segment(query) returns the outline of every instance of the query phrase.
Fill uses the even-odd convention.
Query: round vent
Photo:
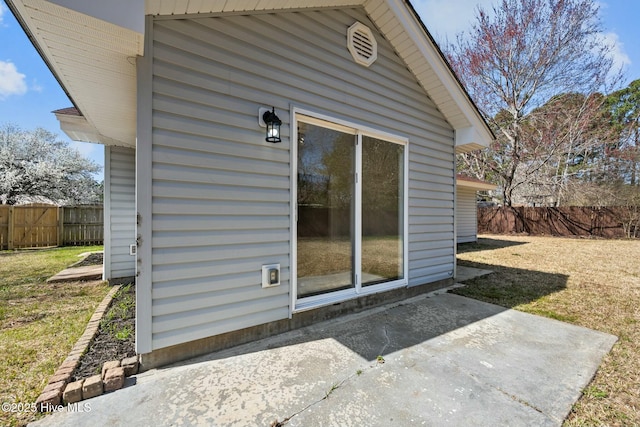
[[[377,58],[377,43],[370,28],[359,22],[355,23],[349,27],[347,34],[347,41],[348,49],[356,62],[367,67],[371,65]]]

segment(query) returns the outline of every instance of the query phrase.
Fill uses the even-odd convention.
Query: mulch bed
[[[115,294],[110,307],[103,317],[98,333],[90,345],[88,350],[82,357],[79,365],[74,372],[70,381],[74,381],[100,373],[104,362],[118,360],[136,355],[135,348],[135,304],[126,304],[127,301],[135,300],[135,285],[123,285],[119,291]],[[117,337],[114,331],[130,330],[131,332],[127,338]],[[122,310],[124,305],[127,310]]]
[[[72,267],[80,267],[92,265],[101,265],[103,262],[103,254],[102,252],[98,252],[96,253],[92,253],[87,256],[81,261],[72,265]]]

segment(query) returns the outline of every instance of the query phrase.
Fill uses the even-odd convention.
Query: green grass
[[[640,301],[640,240],[577,239],[522,236],[482,236],[478,243],[459,245],[458,260],[460,265],[491,270],[495,273],[466,281],[467,286],[452,292],[492,303],[582,326],[615,335],[620,339],[605,357],[597,373],[565,421],[565,426],[640,426]]]
[[[123,325],[117,320],[130,318],[131,312],[135,310],[135,294],[130,292],[132,284],[120,287],[114,298],[115,303],[111,306],[106,314],[101,321],[101,329],[105,331],[119,340],[128,340],[134,333],[134,329],[128,324]]]
[[[0,403],[34,403],[50,377],[61,363],[84,330],[88,320],[110,287],[101,281],[47,284],[45,279],[79,260],[77,255],[89,251],[102,250],[100,246],[21,251],[0,251]],[[34,415],[29,413],[14,414],[0,411],[0,425],[19,426],[34,420]]]

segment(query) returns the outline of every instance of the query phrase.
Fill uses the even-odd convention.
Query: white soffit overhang
[[[72,138],[92,138],[91,142],[135,146],[136,126],[136,76],[135,57],[142,54],[143,34],[44,0],[8,0],[29,34],[33,38],[45,60],[82,114],[81,117],[70,118],[61,124],[62,129]]]
[[[457,176],[456,179],[456,185],[459,187],[468,188],[476,190],[494,190],[498,187],[496,185],[483,181]]]
[[[488,146],[493,135],[428,34],[408,1],[404,0],[150,0],[115,0],[107,2],[96,0],[7,0],[18,13],[51,67],[89,124],[103,140],[134,146],[136,130],[136,88],[135,57],[143,54],[143,29],[144,15],[172,15],[285,10],[311,8],[359,6],[364,8],[373,21],[389,41],[455,130],[456,152],[465,152]]]

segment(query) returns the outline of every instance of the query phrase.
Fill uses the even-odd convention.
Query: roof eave
[[[37,3],[32,0],[7,0],[8,5],[35,47],[73,104],[84,114],[85,120],[80,127],[93,126],[93,131],[77,132],[68,122],[60,125],[76,137],[99,139],[96,134],[122,145],[135,145],[136,86],[135,73],[129,67],[133,65],[129,59],[143,53],[144,35],[131,29],[118,26],[116,22],[100,21],[100,17],[84,15],[79,10],[67,9],[60,5],[82,4],[71,0]],[[416,73],[422,64],[428,65],[437,78],[437,87],[429,87],[428,80],[433,80],[431,74],[415,75],[455,130],[455,152],[464,152],[486,147],[495,137],[440,49],[415,10],[409,0],[316,0],[313,4],[341,6],[358,4],[364,7],[377,25],[383,25],[372,16],[382,7],[385,11],[385,18],[391,14],[421,53],[422,58],[412,65]],[[51,17],[61,21],[54,28],[60,28],[65,22],[60,11],[65,10],[64,14],[83,20],[83,32],[69,40],[80,44],[85,37],[110,33],[120,44],[105,46],[98,61],[92,61],[91,56],[84,59],[88,67],[95,67],[96,78],[103,76],[111,85],[90,85],[85,77],[62,63],[58,64],[51,52],[51,46],[45,46],[48,33],[30,21],[33,17],[21,18],[21,12],[31,15],[36,8],[40,14],[51,13]],[[309,7],[309,3],[288,2],[286,9],[281,8],[282,3],[270,3],[262,2],[260,7],[276,10],[285,10],[296,7]],[[398,33],[393,28],[381,29],[388,38],[390,33]],[[104,64],[99,69],[94,63]],[[114,47],[119,49],[114,56]],[[33,33],[30,25],[36,28]],[[145,8],[151,3],[147,0]]]
[[[67,114],[59,111],[53,111],[60,124],[60,128],[71,140],[109,145],[117,145],[130,146],[130,144],[124,144],[120,141],[115,140],[100,134],[95,127],[91,125],[83,115],[79,114]]]
[[[403,2],[411,13],[414,20],[419,27],[429,46],[436,54],[443,65],[446,72],[446,78],[441,72],[439,78],[442,80],[450,79],[452,84],[447,87],[452,95],[457,95],[455,101],[459,108],[462,110],[473,129],[473,135],[469,135],[469,130],[462,127],[454,127],[456,131],[456,152],[466,152],[488,147],[496,137],[463,84],[454,71],[451,65],[446,57],[409,0],[386,0],[389,2]],[[466,134],[464,138],[458,139],[460,133]],[[454,87],[458,93],[453,92]]]
[[[14,0],[5,0],[5,2],[12,14],[22,29],[32,45],[51,73],[69,100],[78,111],[80,110],[72,97],[55,69],[43,51],[39,43],[18,11],[14,3]]]

